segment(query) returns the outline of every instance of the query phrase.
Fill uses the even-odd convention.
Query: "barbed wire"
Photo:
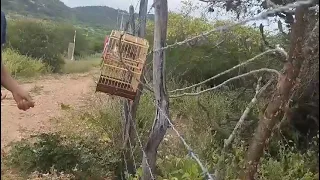
[[[188,43],[189,42],[202,37],[206,37],[212,33],[218,31],[222,31],[227,30],[233,27],[247,23],[247,22],[266,18],[268,15],[290,9],[305,5],[309,5],[313,3],[313,0],[307,0],[303,1],[300,1],[283,6],[264,12],[259,15],[245,20],[231,25],[222,26],[218,27],[206,32],[201,33],[201,34],[170,45],[168,45],[162,48],[149,52],[148,55],[152,54],[151,53],[165,50]],[[155,103],[156,106],[159,111],[165,118],[168,122],[170,126],[179,138],[188,151],[190,156],[195,160],[209,180],[213,180],[213,176],[209,172],[202,163],[191,147],[187,143],[186,141],[175,127],[168,115],[163,111],[159,105]],[[188,96],[198,95],[205,92],[216,89],[227,83],[232,80],[233,80],[250,75],[253,73],[266,72],[276,73],[279,77],[280,73],[277,70],[265,68],[260,68],[262,69],[254,70],[249,72],[229,79],[219,85],[209,89],[195,93],[187,93],[176,95],[171,97],[178,97],[187,95]],[[274,52],[279,52],[284,53],[278,49],[272,49],[258,55],[253,58],[230,69],[219,74],[200,83],[181,89],[177,89],[169,92],[175,92],[184,90],[192,88],[198,86],[215,78],[222,75],[227,73],[239,67],[249,63],[267,53]],[[132,123],[138,142],[144,157],[146,160],[146,164],[152,179],[156,180],[153,175],[152,170],[148,161],[148,158],[145,152],[140,138],[135,123]],[[158,0],[156,0],[150,8],[148,14],[151,10],[155,4]],[[133,119],[131,113],[129,113],[130,118],[133,122]],[[130,69],[126,67],[128,70],[130,73]],[[143,83],[139,79],[139,83]],[[120,58],[122,57],[120,51]],[[134,154],[132,151],[132,157]],[[121,37],[120,40],[121,43]]]
[[[140,0],[138,0],[136,6],[135,7],[135,11],[137,9],[140,2]]]
[[[147,15],[150,14],[151,10],[155,7],[156,3],[160,2],[158,1],[160,0],[154,0],[153,4],[151,5],[147,13]]]
[[[159,0],[156,0],[150,7],[148,11],[147,12],[146,16],[147,16],[146,18],[148,18],[148,16],[149,15],[151,11],[154,7],[154,6],[157,2]],[[137,29],[140,29],[141,28],[141,24],[138,24],[137,27]],[[136,8],[134,9],[137,9],[137,5]],[[149,54],[150,53],[146,54],[149,55]],[[140,0],[139,1],[140,3]]]
[[[129,172],[128,169],[128,165],[124,151],[124,148],[122,151],[123,159],[125,167],[125,172],[128,173]],[[121,120],[120,124],[124,127],[125,125]],[[124,118],[124,113],[125,112],[121,111],[121,114]],[[124,180],[122,174],[121,172],[121,179]],[[123,141],[125,141],[125,136],[123,136]],[[124,129],[123,129],[123,134],[125,134],[124,130],[125,131]],[[127,180],[127,177],[126,178]]]
[[[162,48],[153,51],[156,52],[161,51],[173,48],[174,47],[183,45],[189,42],[197,39],[202,37],[205,38],[214,32],[220,31],[221,32],[232,28],[233,27],[240,25],[242,25],[251,21],[264,19],[268,17],[269,15],[280,12],[286,10],[298,7],[305,5],[310,5],[315,1],[313,0],[305,0],[301,1],[298,1],[294,3],[292,3],[279,7],[267,11],[262,13],[261,14],[256,16],[230,25],[220,26],[216,28],[214,28],[208,31],[201,33],[198,35],[182,41],[174,43],[175,44],[168,45]]]
[[[202,163],[198,157],[197,154],[195,154],[192,148],[188,145],[186,141],[181,135],[177,129],[175,127],[171,120],[167,115],[161,108],[157,103],[154,103],[159,111],[165,118],[168,122],[170,126],[174,131],[188,151],[189,155],[195,160],[202,170],[205,175],[206,173],[206,177],[207,175],[208,180],[214,180],[212,176]]]
[[[152,180],[156,180],[154,176],[153,175],[152,170],[148,161],[148,158],[145,152],[143,147],[142,142],[139,136],[135,123],[131,123],[133,124],[133,127],[135,131],[138,142],[144,157],[145,157],[146,161],[146,164],[149,171],[150,175],[152,179]],[[131,113],[129,113],[130,119],[133,120]]]
[[[124,165],[125,165],[125,172],[127,172],[128,173],[128,164],[125,157],[126,157],[124,152],[122,152],[123,158],[124,159]],[[123,176],[121,175],[121,178],[123,180]],[[122,173],[121,173],[122,174]]]
[[[197,96],[204,93],[214,90],[215,90],[222,87],[226,84],[230,82],[247,76],[258,73],[264,72],[275,73],[279,78],[280,76],[280,72],[274,69],[265,68],[261,68],[261,69],[249,71],[249,72],[230,78],[223,82],[218,85],[211,88],[209,88],[205,90],[194,93],[184,93],[176,95],[173,95],[169,97],[172,98],[176,98],[184,96]]]
[[[177,89],[168,92],[170,93],[174,93],[180,91],[184,91],[189,89],[194,88],[201,85],[206,83],[217,78],[230,72],[240,67],[248,64],[265,55],[271,53],[278,52],[284,55],[285,56],[287,56],[287,54],[283,49],[278,46],[277,47],[276,49],[271,49],[261,53],[248,60],[241,63],[235,66],[214,76],[196,84],[183,88]]]
[[[130,150],[133,162],[135,170],[137,170],[137,166],[134,154],[134,151],[132,147],[133,147],[131,142],[130,137],[128,138],[129,146]]]
[[[214,179],[207,169],[205,167],[198,157],[196,153],[194,153],[194,152],[190,145],[189,146],[184,138],[183,138],[170,119],[156,103],[155,104],[155,105],[159,111],[165,118],[168,122],[170,126],[175,132],[178,137],[179,137],[183,144],[186,148],[187,149],[190,156],[191,157],[195,160],[202,170],[205,175],[207,176],[208,180],[214,180]],[[149,162],[148,164],[148,159],[145,152],[143,148],[142,142],[137,131],[135,123],[132,123],[135,131],[136,136],[138,140],[138,142],[144,157],[146,158],[146,164],[152,179],[155,180],[154,176],[153,176],[151,168]],[[131,113],[129,113],[130,119],[133,120]],[[137,89],[140,91],[142,90]],[[134,156],[134,154],[131,155]],[[130,138],[129,139],[130,141]]]

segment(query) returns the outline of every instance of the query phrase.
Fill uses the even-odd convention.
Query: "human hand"
[[[20,88],[16,90],[17,91],[12,92],[14,100],[16,101],[17,105],[17,107],[21,110],[25,111],[32,107],[34,107],[34,103],[32,99],[28,93],[24,90]]]

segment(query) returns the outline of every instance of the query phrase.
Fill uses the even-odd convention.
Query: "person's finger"
[[[18,101],[20,102],[17,102],[18,109],[22,110],[26,110],[25,109],[23,101]]]
[[[31,109],[29,108],[33,105],[31,104],[30,103],[30,102],[23,100],[19,102],[18,107],[19,109],[25,111],[29,109]]]
[[[25,110],[27,110],[31,108],[31,106],[29,102],[27,100],[26,102],[25,100],[24,105]]]
[[[27,95],[24,99],[28,101],[29,102],[35,103],[34,102],[31,96],[29,95]]]
[[[29,108],[33,107],[31,108],[33,108],[35,104],[36,103],[28,101],[26,102]]]
[[[31,108],[32,107],[34,107],[34,103],[29,101],[24,100],[23,102],[24,106],[24,109],[27,110]]]
[[[27,102],[23,100],[21,103],[22,105],[22,110],[26,111],[28,108]]]
[[[28,109],[35,106],[33,105],[35,104],[33,100],[30,95],[26,95],[24,98],[24,100],[26,104],[28,107]]]

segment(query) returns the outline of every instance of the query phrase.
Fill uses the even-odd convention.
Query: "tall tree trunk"
[[[245,163],[245,169],[241,177],[242,179],[247,180],[251,180],[255,179],[255,175],[257,171],[257,166],[264,151],[265,146],[271,135],[271,133],[275,125],[280,118],[282,116],[289,98],[291,91],[295,84],[300,71],[301,65],[304,60],[302,49],[304,39],[305,31],[306,24],[307,24],[305,16],[308,10],[308,6],[301,6],[296,9],[295,14],[296,20],[293,25],[291,37],[291,45],[288,59],[284,66],[283,71],[279,79],[276,90],[264,113],[264,115],[260,117],[260,120],[257,128],[251,143],[247,152]]]
[[[146,156],[144,156],[142,161],[143,167],[143,180],[148,180],[152,179],[150,172],[150,168],[153,174],[155,172],[157,151],[159,146],[163,139],[166,132],[168,126],[168,122],[166,118],[169,112],[169,105],[167,93],[165,87],[165,78],[164,69],[165,53],[163,50],[157,51],[158,50],[165,46],[166,42],[167,29],[168,13],[168,9],[167,0],[153,0],[158,2],[155,5],[155,16],[154,39],[154,44],[153,67],[153,80],[154,90],[156,102],[156,113],[154,123],[150,133],[148,141],[145,148]]]

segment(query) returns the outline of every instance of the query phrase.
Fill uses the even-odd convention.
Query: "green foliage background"
[[[72,73],[79,70],[88,71],[87,65],[97,66],[99,61],[78,63],[74,62],[64,65],[64,59],[69,43],[73,41],[74,30],[78,30],[75,53],[77,57],[87,57],[102,52],[104,39],[114,27],[116,10],[109,9],[112,15],[108,14],[105,7],[84,7],[72,9],[66,7],[57,0],[34,0],[35,4],[20,0],[2,0],[1,5],[9,12],[8,31],[8,43],[4,53],[5,64],[9,67],[12,74],[25,76],[46,73],[47,71]],[[7,165],[28,175],[35,171],[42,173],[48,173],[53,166],[60,172],[70,173],[81,179],[99,178],[107,176],[119,179],[124,175],[123,149],[122,149],[120,101],[116,99],[105,104],[91,102],[89,109],[71,117],[63,117],[61,133],[41,134],[14,144],[5,161]],[[252,77],[230,83],[226,89],[205,94],[198,98],[188,97],[170,100],[170,111],[172,118],[178,125],[178,129],[209,169],[213,171],[219,161],[225,135],[231,132],[246,106],[253,96],[256,80],[260,75],[253,75]],[[246,26],[236,26],[229,31],[212,33],[208,38],[175,48],[166,51],[166,68],[168,89],[173,89],[199,82],[249,59],[264,51],[261,36],[257,29]],[[295,179],[314,180],[318,177],[319,134],[310,140],[305,137],[297,131],[293,131],[285,136],[279,132],[275,135],[261,162],[257,176],[261,179],[279,180],[283,179],[288,180]],[[174,180],[187,179],[197,180],[203,179],[203,175],[198,165],[188,156],[184,147],[174,135],[169,134],[168,141],[163,141],[160,148],[156,172],[158,179]],[[245,122],[244,127],[245,131],[240,132],[227,154],[224,164],[224,173],[227,179],[236,179],[241,171],[247,146],[258,121],[261,107],[267,102],[269,98],[261,98],[257,107],[252,110]],[[171,44],[194,36],[220,25],[232,24],[232,21],[222,21],[210,22],[203,18],[190,17],[183,13],[189,13],[187,9],[181,14],[169,13],[167,44]],[[154,119],[154,110],[152,94],[144,93],[141,100],[136,120],[139,135],[145,143]],[[279,69],[283,66],[274,55],[270,54],[263,57],[245,67],[236,69],[232,72],[206,84],[206,86],[213,86],[233,76],[264,67]],[[141,175],[140,161],[142,156],[140,147],[136,144],[132,152],[137,161],[138,168],[136,175],[127,175],[127,179],[139,179]],[[272,35],[267,34],[268,40],[274,44],[280,44],[287,48],[288,44],[287,37],[280,34]],[[152,21],[148,21],[147,36],[151,49],[153,42],[153,31],[154,25]],[[9,18],[20,11],[22,16],[30,14],[33,18]],[[46,4],[45,8],[35,12],[41,3]],[[199,102],[206,108],[207,112],[199,107]],[[217,131],[215,124],[219,125],[223,131]],[[268,79],[268,74],[263,74],[264,79]],[[152,76],[150,69],[146,76]],[[45,15],[41,20],[36,18]],[[148,64],[153,58],[149,57]]]

